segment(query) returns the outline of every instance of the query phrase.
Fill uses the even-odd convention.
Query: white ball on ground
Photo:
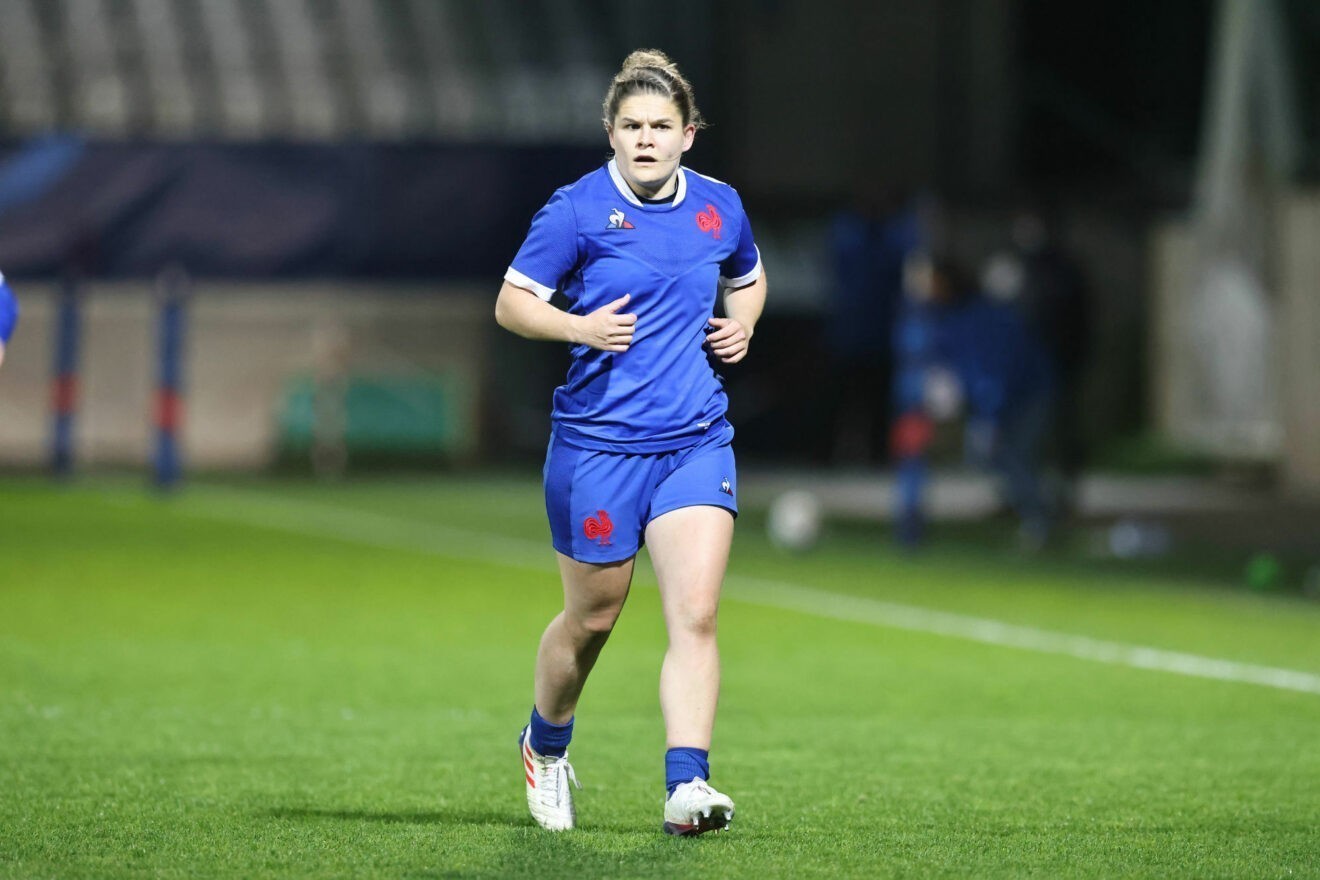
[[[813,493],[803,490],[793,490],[782,494],[771,503],[766,529],[770,539],[777,546],[795,552],[805,551],[813,547],[820,535],[823,511],[819,500]]]

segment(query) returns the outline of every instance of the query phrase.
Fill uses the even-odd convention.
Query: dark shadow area
[[[526,816],[493,811],[471,810],[458,808],[423,811],[383,811],[317,808],[313,807],[283,807],[263,811],[259,814],[269,818],[295,820],[317,820],[322,819],[389,824],[432,825],[448,824],[453,825],[504,825],[512,827],[532,827],[532,820]]]
[[[269,818],[295,820],[316,820],[320,819],[385,824],[423,825],[471,825],[502,826],[513,829],[537,830],[534,821],[528,816],[520,813],[512,814],[494,811],[468,810],[457,808],[450,809],[402,811],[340,810],[316,808],[280,808],[262,811],[259,815]],[[635,823],[624,820],[605,821],[588,820],[581,823],[580,830],[590,832],[619,833],[633,833],[646,830]],[[654,827],[659,828],[658,820]]]

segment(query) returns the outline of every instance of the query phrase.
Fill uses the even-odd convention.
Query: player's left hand
[[[708,322],[714,329],[706,335],[706,343],[708,348],[721,362],[731,364],[741,361],[746,355],[751,335],[738,320],[730,318],[711,317]]]

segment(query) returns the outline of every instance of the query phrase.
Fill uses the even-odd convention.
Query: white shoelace
[[[581,788],[571,764],[567,760],[566,755],[541,765],[543,780],[547,774],[554,774],[554,786],[537,786],[539,796],[542,804],[556,809],[563,802],[566,792],[567,782],[571,780],[574,786]]]

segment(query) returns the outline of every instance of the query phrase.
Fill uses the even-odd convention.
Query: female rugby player
[[[555,192],[537,216],[504,278],[495,308],[498,323],[522,337],[570,342],[572,359],[566,383],[556,390],[544,477],[547,512],[563,583],[564,609],[545,629],[536,658],[532,719],[520,736],[529,809],[539,825],[552,830],[572,829],[575,819],[567,752],[579,694],[625,603],[640,545],[648,545],[658,581],[669,642],[660,674],[660,699],[667,737],[664,831],[691,836],[726,827],[735,813],[732,799],[710,787],[708,759],[720,682],[716,629],[717,609],[733,533],[737,483],[725,391],[711,361],[734,364],[744,359],[766,296],[765,275],[740,198],[730,186],[682,167],[681,160],[703,123],[688,82],[663,52],[644,50],[631,53],[607,90],[602,119],[614,156],[607,164]],[[548,302],[557,290],[568,300],[566,311]],[[714,317],[716,297],[722,291],[725,317]]]

